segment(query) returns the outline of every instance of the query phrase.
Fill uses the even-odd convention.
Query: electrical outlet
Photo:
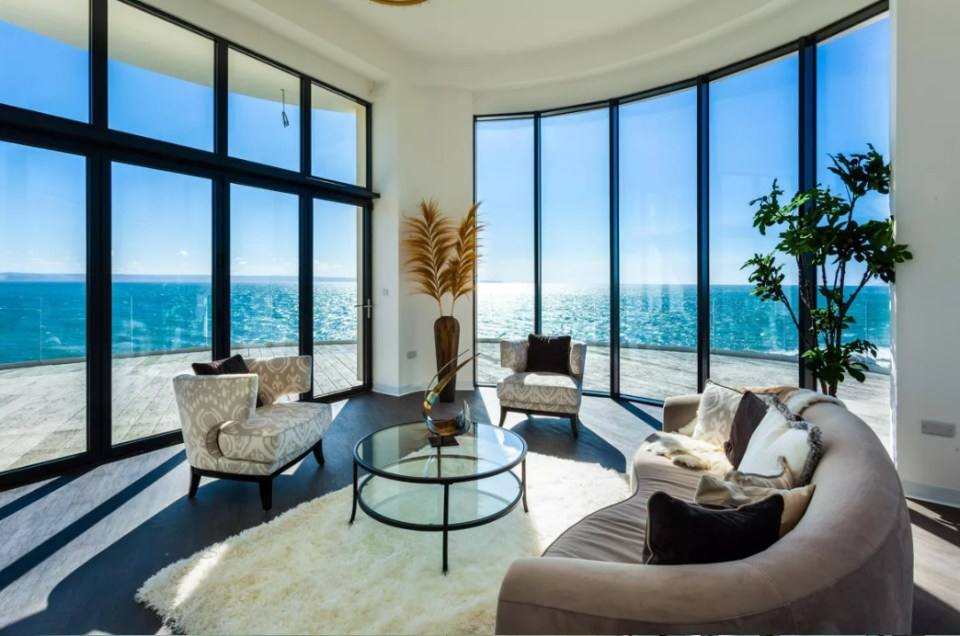
[[[417,352],[418,351],[414,350],[412,351],[408,351],[406,354],[406,358],[409,359],[415,359],[417,356]]]
[[[921,430],[923,434],[952,438],[956,436],[956,424],[946,423],[928,420],[921,420]]]

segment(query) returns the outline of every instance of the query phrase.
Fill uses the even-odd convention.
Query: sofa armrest
[[[527,363],[528,339],[505,339],[500,341],[500,363],[501,367],[508,368],[515,373],[520,373],[524,371]]]
[[[695,419],[699,405],[700,399],[700,394],[693,394],[688,395],[669,397],[665,400],[663,408],[663,431],[668,432],[673,432],[677,431]]]
[[[224,422],[250,419],[255,413],[259,379],[256,374],[241,374],[200,376],[189,374],[178,375],[173,380],[174,391],[182,427],[185,447],[190,464],[195,467],[214,469],[220,454],[216,439],[219,429]]]
[[[760,570],[744,561],[711,564],[662,566],[604,562],[567,558],[539,557],[519,559],[511,565],[501,586],[496,621],[496,634],[681,633],[739,633],[759,629],[785,601]],[[718,594],[716,590],[735,590],[735,593]]]
[[[259,377],[259,396],[264,405],[274,404],[278,399],[287,395],[304,393],[310,391],[312,386],[312,356],[282,356],[265,359],[252,359],[246,361],[251,372],[256,373]]]

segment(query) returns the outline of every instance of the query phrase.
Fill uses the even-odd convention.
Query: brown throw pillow
[[[220,375],[247,374],[251,373],[241,355],[237,354],[227,358],[206,363],[196,362],[191,365],[193,370],[196,375]],[[258,393],[256,405],[259,409],[264,404]]]
[[[525,372],[550,372],[570,375],[569,363],[571,336],[559,336],[553,337],[530,334],[528,338],[528,345],[527,362]]]
[[[743,457],[752,434],[766,415],[768,407],[764,401],[749,391],[743,395],[733,419],[729,439],[724,444],[724,452],[734,469],[738,468]]]
[[[649,498],[644,562],[648,564],[672,565],[722,562],[743,559],[763,551],[775,543],[780,535],[780,528],[784,507],[784,498],[777,494],[759,502],[734,509],[711,509],[677,499],[664,492],[656,492]]]

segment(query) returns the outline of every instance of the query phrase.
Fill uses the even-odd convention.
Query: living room
[[[950,82],[960,7],[953,1],[664,0],[0,0],[0,484],[0,633],[960,633],[960,498],[953,385],[960,288],[953,245],[960,229],[948,189],[958,159],[960,92]]]

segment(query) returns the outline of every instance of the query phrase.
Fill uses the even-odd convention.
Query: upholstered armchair
[[[571,341],[569,361],[570,374],[542,372],[526,372],[528,339],[510,339],[500,341],[500,364],[514,372],[497,383],[497,395],[501,408],[500,427],[504,424],[507,413],[511,411],[531,415],[545,415],[569,419],[574,438],[578,437],[578,415],[582,397],[582,388],[587,346],[584,342]]]
[[[203,375],[182,374],[172,379],[180,417],[187,457],[191,470],[189,497],[195,497],[202,476],[258,482],[264,511],[272,508],[272,479],[312,451],[320,465],[324,464],[322,439],[331,422],[330,405],[310,402],[277,402],[283,396],[310,391],[312,381],[312,362],[310,356],[293,356],[259,360],[245,360],[251,374]],[[257,407],[258,395],[262,406]]]

